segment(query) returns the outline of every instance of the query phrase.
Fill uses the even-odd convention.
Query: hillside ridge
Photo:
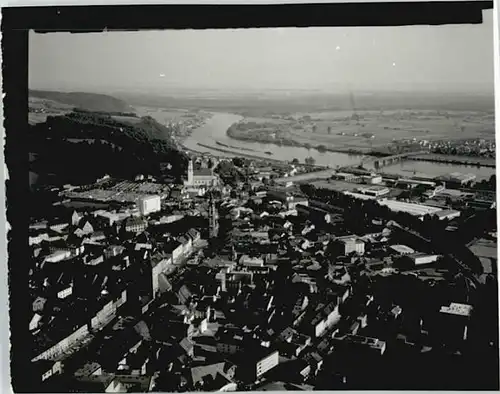
[[[115,112],[133,112],[133,108],[125,101],[109,95],[104,94],[80,92],[65,92],[41,90],[29,90],[28,95],[32,97],[50,100],[65,104],[74,106],[76,108],[92,111]]]

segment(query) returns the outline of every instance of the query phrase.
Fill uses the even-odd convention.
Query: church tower
[[[219,227],[218,216],[218,212],[215,204],[215,200],[211,198],[210,200],[209,215],[209,224],[210,238],[216,238],[218,235]]]
[[[194,171],[193,160],[189,160],[188,169],[188,178],[187,183],[190,185],[194,185]]]

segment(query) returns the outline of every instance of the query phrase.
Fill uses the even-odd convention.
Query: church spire
[[[193,185],[194,183],[194,169],[193,160],[191,159],[189,160],[188,169],[188,183],[189,185]]]

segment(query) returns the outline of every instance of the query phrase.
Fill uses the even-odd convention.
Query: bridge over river
[[[375,169],[377,170],[383,167],[388,166],[403,160],[411,156],[416,156],[426,154],[430,152],[426,151],[417,151],[415,152],[407,152],[399,154],[389,156],[379,157],[371,157],[367,156],[363,157],[362,162],[361,160],[361,165],[366,168],[372,164]]]
[[[403,160],[411,156],[423,155],[428,153],[428,151],[418,151],[416,152],[408,152],[384,157],[364,156],[360,164],[367,169],[366,173],[368,174],[372,165],[373,169],[377,170]],[[335,168],[330,168],[292,176],[275,179],[275,182],[279,183],[294,182],[305,182],[320,179],[328,179],[338,171],[346,171],[348,172],[354,170],[354,166],[340,167]],[[357,169],[357,171],[363,172],[361,169]]]

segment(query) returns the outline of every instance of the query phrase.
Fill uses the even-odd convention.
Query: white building
[[[337,172],[332,177],[332,178],[349,182],[353,182],[359,180],[360,178],[358,175],[349,173]]]
[[[408,213],[412,215],[419,216],[423,216],[427,214],[431,215],[436,213],[442,210],[441,208],[438,208],[421,204],[410,203],[394,200],[385,199],[380,201],[379,200],[379,204],[383,206],[387,206],[391,211],[398,212],[403,212]]]
[[[166,271],[168,267],[173,264],[172,256],[165,258],[155,258],[151,260],[152,268],[152,286],[153,294],[156,295],[159,289],[159,277],[162,272]]]
[[[262,258],[256,257],[251,257],[247,255],[242,255],[239,261],[239,264],[250,267],[263,267],[264,265],[264,261]]]
[[[460,217],[461,213],[460,211],[454,210],[443,210],[436,213],[434,214],[441,220],[442,220],[446,219],[451,220],[455,218]]]
[[[38,244],[45,240],[47,240],[49,239],[49,235],[47,233],[43,233],[33,237],[29,237],[29,243],[30,247],[32,245]]]
[[[426,215],[437,216],[440,220],[447,219],[452,219],[460,216],[460,212],[455,210],[444,210],[444,209],[427,205],[413,203],[409,203],[395,200],[384,199],[379,201],[380,205],[388,207],[391,211],[396,212],[404,212],[415,216],[422,217]]]
[[[366,183],[371,184],[378,184],[382,183],[383,179],[382,176],[378,175],[366,175],[368,176],[363,176],[361,177]]]
[[[344,190],[343,194],[359,200],[372,200],[376,198],[373,196],[360,193],[345,191]]]
[[[274,351],[269,354],[261,359],[256,363],[256,374],[257,378],[258,378],[279,364],[279,353],[278,351]]]
[[[150,213],[157,212],[161,210],[161,201],[160,196],[157,196],[153,195],[151,196],[146,196],[139,199],[138,204],[139,210],[141,214],[141,215],[146,216],[150,214]]]
[[[41,314],[35,313],[29,324],[29,330],[32,331],[36,330],[39,326],[39,325],[42,318]]]
[[[71,252],[66,250],[59,250],[46,257],[44,261],[47,262],[54,263],[62,261],[71,257]]]
[[[71,285],[67,286],[69,287],[64,288],[57,293],[57,297],[60,299],[62,299],[66,298],[71,295],[73,290],[73,286]]]
[[[420,253],[409,256],[412,261],[415,265],[422,265],[429,264],[433,263],[437,261],[439,257],[439,255],[430,255]]]
[[[390,193],[390,189],[386,187],[380,186],[370,186],[372,187],[367,187],[359,188],[358,191],[359,192],[363,194],[375,197],[386,195]]]
[[[451,302],[450,306],[442,306],[440,310],[441,314],[442,313],[459,316],[470,317],[473,309],[472,305]]]
[[[348,235],[350,236],[338,237],[334,242],[342,246],[344,256],[354,252],[361,255],[364,254],[365,248],[365,243],[361,239],[354,235]]]
[[[310,322],[314,330],[314,337],[321,337],[328,329],[337,324],[340,319],[339,306],[338,302],[331,302]]]

